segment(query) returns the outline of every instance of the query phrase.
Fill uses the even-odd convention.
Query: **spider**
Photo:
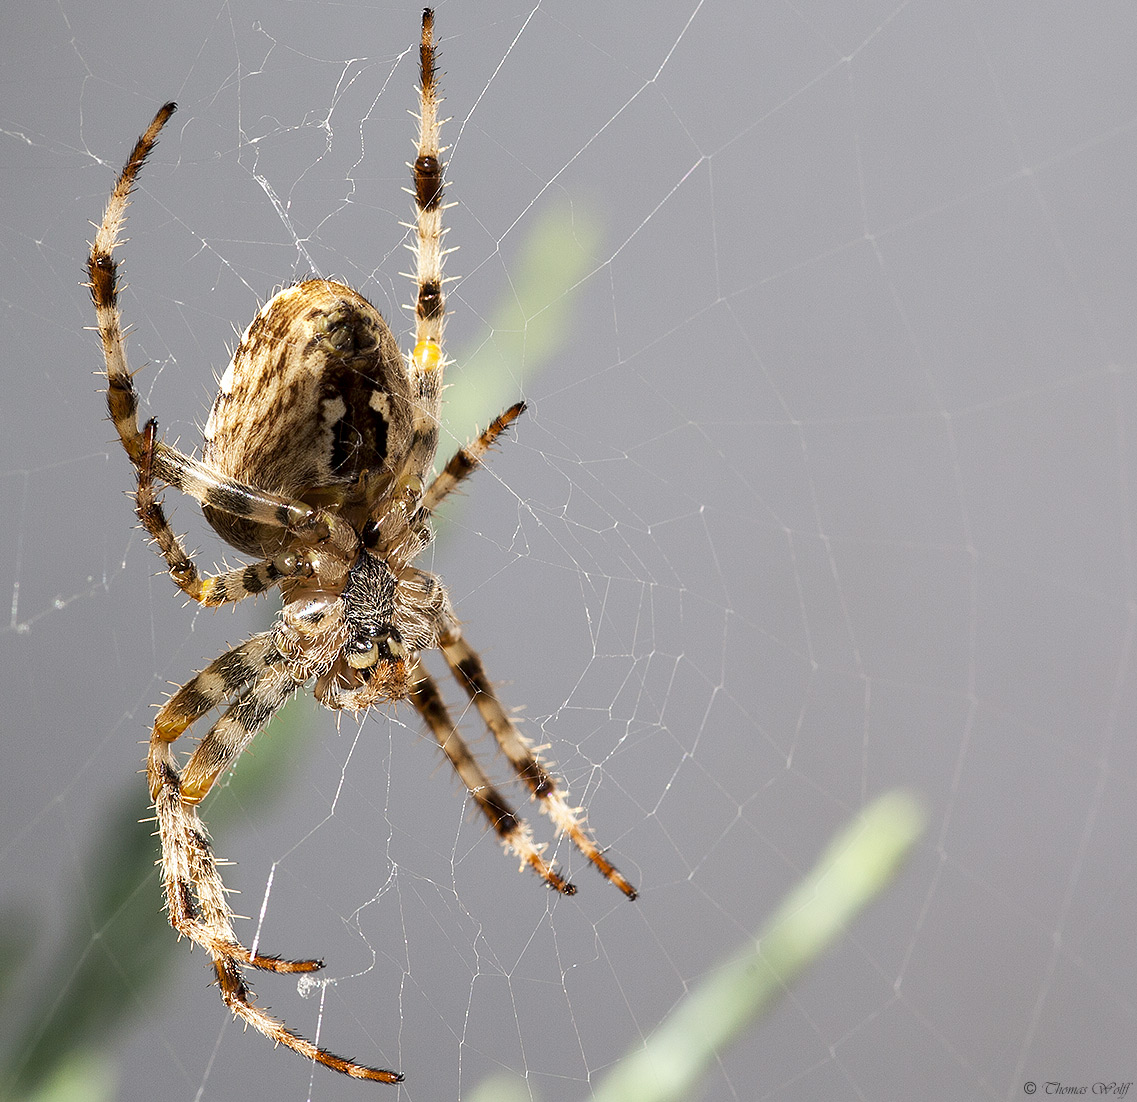
[[[499,701],[477,653],[466,643],[442,582],[412,564],[432,540],[431,516],[525,409],[523,401],[510,406],[431,478],[438,440],[444,369],[443,174],[432,10],[422,16],[418,155],[412,166],[416,270],[415,345],[406,358],[379,312],[357,291],[333,280],[310,278],[274,294],[246,329],[222,379],[205,428],[201,460],[163,443],[153,417],[140,427],[137,395],[127,363],[118,300],[116,249],[139,172],[177,106],[165,104],[136,143],[114,187],[88,257],[89,282],[105,359],[108,411],[137,476],[136,512],[183,594],[212,608],[280,587],[283,603],[274,625],[219,657],[175,692],[158,711],[150,737],[146,773],[157,820],[166,906],[171,925],[210,954],[223,1001],[244,1022],[309,1059],[356,1078],[398,1083],[404,1076],[338,1056],[299,1036],[255,1003],[242,969],[249,966],[277,973],[310,973],[322,967],[321,960],[289,960],[252,952],[241,944],[198,805],[285,702],[307,683],[326,707],[360,714],[375,704],[409,699],[504,846],[561,894],[575,892],[490,780],[454,726],[436,683],[421,664],[422,653],[436,648],[558,836],[564,835],[630,900],[637,892],[601,851],[583,819]],[[163,512],[162,482],[196,498],[214,531],[255,563],[203,577]],[[225,709],[183,764],[173,743],[195,722],[218,707]]]

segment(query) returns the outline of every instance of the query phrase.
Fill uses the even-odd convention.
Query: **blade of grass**
[[[518,397],[518,374],[523,367],[528,378],[541,371],[565,344],[569,332],[576,288],[593,267],[602,236],[597,217],[579,204],[552,209],[535,220],[510,268],[510,289],[491,316],[489,336],[466,358],[456,360],[457,370],[447,383],[445,419],[457,436],[468,436],[474,424],[484,425]]]
[[[924,829],[925,815],[920,803],[907,792],[893,791],[878,798],[836,836],[812,870],[787,896],[752,943],[708,974],[642,1046],[623,1059],[596,1087],[590,1102],[668,1102],[689,1098],[713,1061],[785,991],[798,974],[838,940],[859,912],[887,886]]]

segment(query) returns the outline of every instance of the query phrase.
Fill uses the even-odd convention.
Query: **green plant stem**
[[[858,913],[885,888],[922,832],[926,817],[919,802],[909,793],[895,791],[879,797],[837,836],[808,875],[790,892],[753,943],[705,977],[640,1048],[629,1054],[596,1088],[591,1102],[668,1102],[689,1099],[711,1062],[784,992],[797,975],[840,937]]]

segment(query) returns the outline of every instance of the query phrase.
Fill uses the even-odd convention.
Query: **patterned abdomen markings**
[[[403,358],[386,322],[364,297],[341,283],[310,279],[278,293],[259,312],[246,331],[222,380],[205,429],[204,462],[238,481],[320,506],[335,505],[350,522],[356,506],[363,515],[381,477],[397,474],[412,435],[411,388]],[[203,512],[221,537],[249,554],[272,555],[287,541],[287,534],[207,506]],[[369,489],[358,485],[363,474],[369,475]]]

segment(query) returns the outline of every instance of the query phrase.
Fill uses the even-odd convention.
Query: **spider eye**
[[[366,669],[374,666],[379,660],[379,648],[375,641],[368,637],[360,637],[350,641],[347,646],[346,659],[349,665],[356,669]]]
[[[397,631],[392,628],[384,628],[374,634],[360,635],[350,640],[345,649],[347,663],[355,669],[365,670],[375,666],[381,658],[388,661],[403,659],[406,654],[406,650]]]

